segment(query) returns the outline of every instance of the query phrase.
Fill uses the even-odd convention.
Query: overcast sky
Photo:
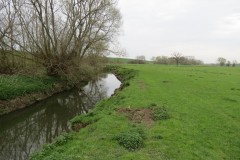
[[[193,56],[197,59],[203,60],[206,63],[215,63],[218,57],[223,57],[231,61],[236,60],[240,63],[240,0],[146,0],[119,0],[119,5],[123,18],[123,23],[121,36],[119,38],[121,46],[127,50],[127,57],[134,58],[138,55],[145,55],[147,59],[149,59],[154,56],[170,56],[175,51],[180,52],[185,56]]]

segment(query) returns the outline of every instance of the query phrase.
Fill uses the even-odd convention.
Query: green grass
[[[182,160],[195,159],[200,159],[219,160],[224,159],[231,160],[240,159],[240,81],[240,68],[192,66],[180,66],[142,65],[125,65],[126,68],[135,70],[138,72],[132,72],[128,70],[120,69],[118,73],[126,76],[125,82],[127,87],[109,99],[100,102],[93,111],[94,112],[80,118],[75,118],[76,122],[89,121],[91,124],[77,132],[71,132],[71,138],[64,139],[64,143],[55,143],[47,146],[40,152],[33,155],[32,159],[72,159],[108,160],[115,159],[127,160],[134,159],[142,160],[155,159],[178,159]],[[155,121],[154,125],[149,127],[142,124],[136,124],[128,120],[127,117],[116,112],[116,108],[149,108],[149,106],[164,106],[164,110],[169,116],[167,119]],[[127,133],[128,138],[134,139],[130,131],[135,129],[141,129],[144,133],[145,137],[143,141],[143,146],[139,149],[134,151],[130,151],[122,146],[113,138],[122,133]]]
[[[110,58],[109,56],[108,60],[110,63],[117,64],[127,64],[134,60],[135,59],[125,58]],[[146,63],[152,63],[152,61],[146,61]]]
[[[108,58],[109,62],[112,63],[125,63],[125,64],[130,62],[132,59],[126,58]]]
[[[0,75],[0,100],[7,100],[12,99],[18,96],[20,96],[26,94],[38,92],[46,91],[52,88],[53,86],[57,81],[57,79],[56,78],[48,77],[35,77],[25,76],[11,75],[13,76],[7,75]]]

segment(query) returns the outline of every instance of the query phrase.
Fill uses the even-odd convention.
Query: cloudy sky
[[[236,60],[240,63],[240,0],[146,0],[119,0],[119,5],[123,18],[123,23],[121,36],[119,38],[121,46],[127,50],[127,57],[134,58],[138,55],[145,55],[147,59],[149,59],[154,56],[169,56],[174,52],[180,52],[186,56],[193,56],[198,59],[202,60],[206,63],[215,63],[218,57],[223,57],[231,61]]]

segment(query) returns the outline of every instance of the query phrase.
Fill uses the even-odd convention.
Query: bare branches
[[[121,24],[121,16],[116,6],[115,0],[48,0],[44,1],[40,0],[0,0],[0,6],[1,20],[0,27],[0,47],[3,48],[3,46],[17,50],[21,50],[30,53],[35,56],[42,59],[43,65],[50,68],[49,70],[56,70],[51,68],[55,67],[62,71],[66,68],[72,59],[79,59],[80,62],[85,56],[94,54],[99,55],[103,55],[110,50],[109,47],[115,36],[118,35],[118,31]]]
[[[172,55],[172,58],[176,61],[176,65],[179,65],[179,63],[181,59],[183,56],[182,54],[178,52],[174,52]]]
[[[13,49],[14,45],[12,40],[7,39],[6,37],[11,37],[12,39],[14,32],[14,24],[16,16],[16,13],[13,8],[11,0],[1,0],[0,3],[0,49],[4,49],[8,48],[9,49]]]

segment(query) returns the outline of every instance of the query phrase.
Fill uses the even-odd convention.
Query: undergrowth
[[[170,118],[170,117],[165,106],[164,105],[160,106],[154,105],[156,104],[152,104],[148,107],[153,111],[153,118],[155,121],[160,120],[165,120]]]
[[[141,128],[135,128],[124,132],[122,132],[114,137],[114,138],[118,143],[118,144],[122,146],[128,150],[130,151],[134,151],[141,148],[142,146],[143,148],[144,142],[144,138],[145,140],[146,136],[144,132]]]

